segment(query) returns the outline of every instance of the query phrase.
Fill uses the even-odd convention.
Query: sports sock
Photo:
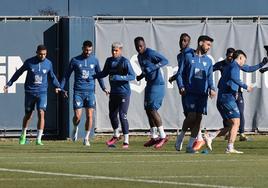
[[[197,136],[197,140],[199,141],[203,141],[202,133],[200,129]]]
[[[120,137],[119,128],[115,128],[117,129],[114,129],[114,137],[118,137],[116,138]]]
[[[43,134],[43,130],[42,129],[38,129],[37,134],[37,140],[41,140]]]
[[[21,135],[24,136],[26,136],[27,130],[27,128],[23,128],[22,131]]]
[[[122,143],[126,143],[129,144],[129,134],[124,134],[124,142]]]
[[[217,130],[216,132],[209,132],[208,134],[209,136],[212,140],[216,138],[218,134]]]
[[[227,149],[228,148],[230,150],[234,149],[234,144],[232,143],[228,143]]]
[[[177,135],[177,140],[182,141],[184,139],[185,135],[185,131],[182,130],[180,133],[180,134]]]
[[[187,147],[188,147],[192,148],[193,146],[194,141],[195,143],[196,138],[190,137]]]
[[[160,138],[162,138],[162,139],[166,137],[166,134],[165,134],[163,126],[159,126],[161,127],[158,127],[159,135],[160,133]]]
[[[85,137],[84,138],[85,140],[89,140],[90,131],[85,131]]]
[[[73,131],[77,132],[78,130],[78,126],[76,125],[73,126]]]
[[[150,131],[151,135],[151,138],[155,138],[154,139],[158,137],[157,131],[157,127],[151,127]]]

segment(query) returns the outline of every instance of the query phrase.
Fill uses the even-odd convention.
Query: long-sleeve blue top
[[[69,79],[72,73],[73,71],[74,73],[74,91],[89,92],[94,92],[95,90],[95,80],[93,77],[96,73],[101,72],[98,59],[93,55],[88,56],[90,57],[85,57],[81,54],[71,59],[71,60],[68,67],[64,77],[62,81],[61,82],[61,87],[64,88],[65,84]],[[105,91],[105,86],[103,81],[102,79],[98,79],[99,84],[103,91],[104,89]]]
[[[263,67],[266,63],[267,62],[262,62],[256,65],[251,66],[244,64],[241,68],[242,71],[247,72],[254,72],[259,69]],[[213,67],[213,71],[215,71],[219,70],[221,73],[222,74],[224,69],[228,64],[229,63],[225,61],[227,60],[224,60],[220,61],[214,64]]]
[[[37,55],[26,60],[22,66],[16,71],[10,80],[7,84],[7,86],[11,86],[23,73],[25,71],[27,71],[27,74],[24,86],[25,90],[25,92],[30,93],[46,93],[47,91],[48,85],[47,76],[48,74],[51,79],[53,84],[56,88],[60,88],[60,85],[53,71],[53,69],[51,61],[45,58],[42,62],[37,57]]]
[[[110,94],[122,95],[126,96],[131,94],[131,91],[129,81],[134,80],[136,75],[128,59],[122,56],[121,56],[117,58],[111,57],[107,58],[104,66],[103,70],[95,75],[94,74],[94,78],[103,78],[109,75],[110,90]],[[122,74],[122,70],[123,68],[126,72]]]
[[[178,71],[177,84],[180,89],[185,87],[186,93],[189,93],[203,95],[208,95],[209,89],[214,90],[215,90],[214,84],[213,81],[213,71],[212,62],[210,58],[206,55],[200,56],[194,53],[187,53],[184,58],[180,60],[179,65],[180,65]]]
[[[179,67],[181,67],[181,63],[183,63],[185,56],[185,54],[189,53],[194,54],[194,52],[195,54],[194,49],[190,48],[186,48],[180,52],[177,56],[178,70],[174,76],[176,77],[177,83],[178,81]]]
[[[168,64],[168,60],[162,55],[157,52],[156,51],[149,48],[146,48],[145,52],[142,54],[138,54],[138,61],[142,71],[142,74],[147,82],[147,86],[154,85],[164,85],[165,83],[160,68]]]
[[[222,93],[227,93],[234,94],[238,91],[239,87],[244,88],[242,89],[247,89],[247,85],[240,80],[240,70],[241,68],[238,63],[234,60],[225,67],[218,85],[219,90],[218,95],[219,93],[219,97]]]

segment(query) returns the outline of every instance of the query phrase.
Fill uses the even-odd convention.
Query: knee
[[[44,118],[45,114],[44,110],[38,110],[38,117],[40,118]]]
[[[126,121],[127,121],[127,114],[125,113],[120,113],[119,116],[121,122]]]
[[[188,122],[195,122],[196,120],[196,114],[194,113],[189,113],[186,118]]]
[[[79,124],[81,117],[76,115],[74,115],[73,119],[73,123],[77,125],[78,124]]]

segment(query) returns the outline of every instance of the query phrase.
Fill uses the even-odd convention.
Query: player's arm
[[[240,76],[240,72],[239,72],[240,70],[238,66],[236,66],[231,69],[230,79],[235,83],[244,89],[246,89],[247,91],[248,87],[248,86],[244,83],[241,81]]]
[[[61,88],[61,86],[59,82],[54,73],[52,64],[50,62],[50,69],[48,73],[50,77],[55,88],[55,92],[57,93],[61,91],[65,91]]]
[[[177,85],[179,89],[181,95],[184,95],[185,93],[185,87],[183,81],[183,72],[185,68],[186,58],[184,57],[185,58],[181,58],[178,63],[179,67],[178,68],[177,77],[176,79]]]
[[[109,71],[109,62],[107,58],[106,61],[107,62],[105,62],[103,70],[99,72],[94,75],[93,74],[93,78],[97,79],[106,77],[107,75],[108,77]]]
[[[4,87],[4,92],[7,92],[9,86],[10,87],[23,73],[23,72],[27,70],[27,62],[25,62],[13,75],[9,81],[8,81]]]
[[[97,78],[100,86],[105,93],[107,90],[105,86],[104,82],[102,78]],[[100,73],[101,71],[99,64],[99,61],[97,60],[95,68],[95,71],[98,75],[99,71]]]
[[[208,81],[209,95],[211,98],[215,97],[216,95],[216,90],[214,85],[213,76],[213,68],[212,63],[208,70],[208,78],[207,76]]]
[[[173,75],[170,77],[168,81],[171,83],[177,79],[178,75],[178,69],[177,72]],[[180,63],[179,65],[180,59],[184,56],[182,53],[181,55],[177,55],[178,68],[180,67]]]
[[[128,73],[125,75],[114,75],[112,79],[112,80],[117,81],[130,81],[135,80],[136,75],[129,61],[129,60],[126,59],[124,63],[127,65]]]
[[[213,72],[216,71],[223,71],[222,68],[222,61],[218,62],[213,65]]]
[[[146,74],[154,71],[168,64],[168,60],[165,57],[158,53],[154,51],[152,51],[150,55],[151,55],[153,63],[152,61],[152,64],[149,64],[151,65],[145,68],[145,72]]]
[[[247,72],[254,72],[261,68],[265,65],[267,64],[268,60],[268,58],[266,57],[264,58],[263,58],[262,62],[256,65],[251,66],[247,65],[243,65],[241,68],[242,71]]]
[[[141,74],[136,76],[136,80],[139,81],[145,77],[144,67],[141,63],[141,60],[139,54],[138,57],[138,61],[141,68],[142,73]]]
[[[63,78],[60,84],[60,86],[63,90],[67,81],[68,82],[71,75],[74,69],[74,59],[72,59],[69,64],[67,70],[66,70]]]

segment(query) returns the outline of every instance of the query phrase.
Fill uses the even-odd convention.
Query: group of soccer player
[[[93,46],[91,41],[84,41],[81,54],[72,58],[63,78],[60,83],[53,72],[52,63],[46,58],[47,50],[44,45],[38,45],[35,56],[26,60],[21,68],[18,69],[9,81],[4,87],[4,91],[7,92],[9,87],[21,76],[24,71],[27,71],[25,86],[25,115],[23,119],[22,132],[19,140],[19,144],[25,145],[27,130],[36,105],[38,117],[36,145],[43,145],[41,138],[42,138],[45,122],[45,114],[47,103],[47,86],[48,88],[47,75],[51,77],[56,93],[61,92],[66,98],[68,95],[64,88],[73,71],[74,73],[73,102],[74,115],[73,118],[73,128],[71,138],[74,142],[78,139],[78,127],[82,114],[83,107],[86,113],[85,130],[83,145],[90,146],[90,132],[92,128],[93,120],[93,113],[96,105],[95,92],[95,79],[98,79],[99,85],[109,98],[109,116],[113,131],[113,137],[105,142],[109,146],[114,146],[117,142],[123,138],[122,148],[125,149],[129,148],[129,124],[127,118],[127,114],[130,101],[131,90],[129,82],[136,79],[138,81],[145,78],[146,84],[144,98],[144,108],[149,121],[151,138],[143,146],[148,147],[154,146],[157,149],[161,148],[169,139],[165,132],[162,123],[161,117],[158,111],[161,106],[165,93],[165,82],[162,74],[160,68],[168,64],[168,60],[162,55],[154,50],[147,48],[143,37],[135,37],[134,44],[138,54],[138,60],[142,73],[136,76],[128,59],[122,55],[123,45],[121,42],[114,42],[111,46],[111,50],[112,56],[107,58],[102,71],[100,68],[98,60],[93,54]],[[240,70],[251,72],[258,70],[268,62],[268,58],[264,58],[260,64],[253,66],[244,65],[247,57],[245,53],[241,50],[236,50],[232,48],[227,48],[226,59],[213,65],[211,59],[206,55],[211,47],[213,39],[207,35],[203,35],[198,38],[196,50],[189,48],[191,38],[187,33],[183,33],[180,37],[179,43],[181,50],[177,57],[178,65],[178,70],[176,74],[169,78],[169,83],[176,80],[181,97],[185,118],[182,128],[176,139],[175,147],[177,151],[181,151],[186,131],[190,130],[191,134],[186,150],[187,153],[196,153],[203,145],[207,144],[208,148],[212,150],[212,140],[216,137],[228,134],[228,145],[226,149],[226,153],[243,153],[233,148],[234,144],[239,126],[240,126],[240,140],[246,140],[244,133],[244,104],[242,92],[242,88],[248,91],[252,91],[252,87],[245,84],[240,80]],[[216,91],[213,80],[213,71],[220,70],[222,75],[218,85],[218,90],[217,107],[223,119],[224,128],[214,132],[208,132],[202,136],[200,126],[203,115],[207,115],[207,105],[208,95],[211,99],[216,96]],[[102,79],[109,76],[110,91],[107,90]],[[119,119],[121,126],[123,136],[120,135],[119,128]],[[268,69],[264,68],[260,71],[264,72]]]

